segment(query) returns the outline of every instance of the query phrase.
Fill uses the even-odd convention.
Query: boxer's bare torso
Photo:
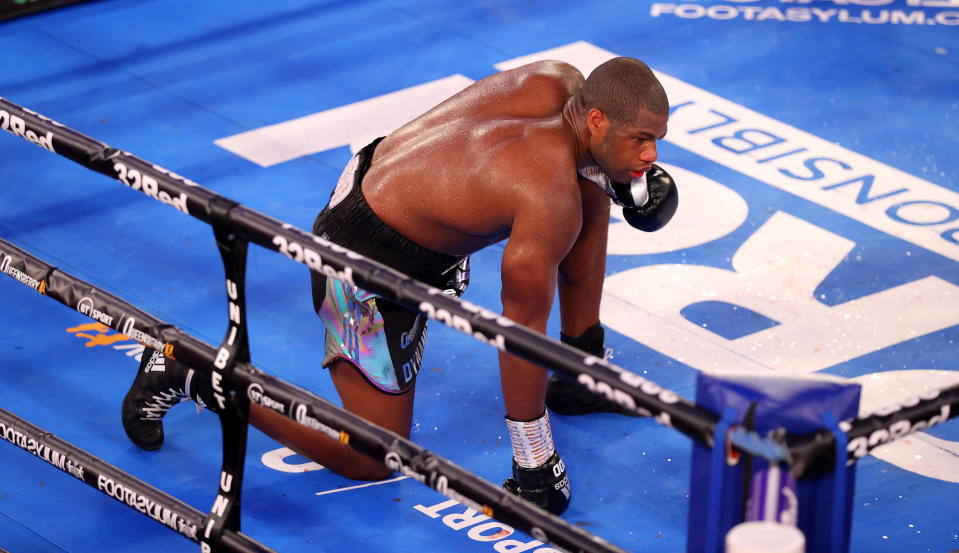
[[[556,234],[553,227],[564,226],[557,239],[575,238],[579,230],[581,203],[576,171],[577,137],[563,115],[564,105],[583,83],[582,74],[567,64],[548,62],[500,73],[476,83],[391,134],[378,146],[363,184],[363,192],[372,209],[386,223],[423,247],[450,254],[468,254],[508,236],[515,225],[528,217],[546,220],[542,231]]]

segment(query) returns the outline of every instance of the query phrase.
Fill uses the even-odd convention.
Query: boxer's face
[[[587,115],[587,122],[591,132],[590,153],[597,163],[612,180],[622,183],[629,183],[632,179],[641,177],[657,158],[657,147],[656,142],[666,135],[668,114],[657,114],[641,108],[637,117],[630,121],[616,121],[611,119],[598,109],[592,109]]]

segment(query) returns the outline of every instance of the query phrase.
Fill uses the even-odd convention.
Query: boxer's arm
[[[590,327],[599,322],[600,303],[605,275],[605,268],[610,211],[610,201],[604,192],[593,183],[581,178],[579,184],[582,195],[582,228],[572,248],[559,265],[559,280],[558,284],[562,333],[571,336],[579,336]]]
[[[559,264],[569,251],[579,234],[581,226],[581,209],[579,199],[576,195],[559,193],[532,199],[515,215],[510,237],[504,249],[501,273],[502,283],[501,297],[504,315],[514,321],[544,333],[555,293]],[[523,420],[540,416],[544,408],[543,400],[545,393],[546,371],[539,366],[504,352],[500,352],[500,371],[507,411],[511,417]],[[542,197],[550,198],[547,206],[543,203]]]
[[[510,236],[503,254],[501,299],[506,317],[544,333],[555,293],[559,263],[566,256],[580,232],[582,211],[580,195],[575,182],[559,182],[551,186],[518,186]],[[540,366],[502,351],[499,356],[501,384],[507,413],[507,424],[513,449],[512,477],[503,483],[505,489],[555,514],[561,514],[569,504],[571,491],[565,466],[553,444],[545,402],[548,372]]]
[[[563,342],[598,357],[605,357],[605,332],[599,321],[599,313],[604,277],[610,209],[610,202],[604,191],[591,182],[581,179],[580,183],[583,194],[583,223],[582,230],[574,245],[559,267],[559,292]],[[566,375],[556,372],[548,382],[546,402],[552,412],[567,415],[577,415],[600,412],[610,412],[633,416],[637,415],[600,395],[595,394],[575,383]]]

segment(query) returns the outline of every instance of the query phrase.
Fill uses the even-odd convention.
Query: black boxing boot
[[[601,395],[594,393],[583,386],[554,373],[550,378],[547,385],[546,404],[551,411],[563,415],[578,415],[603,412],[609,412],[629,416],[639,417],[643,415],[625,408]]]
[[[570,498],[570,489],[565,467],[555,450],[550,427],[548,412],[544,411],[539,417],[528,420],[520,420],[507,416],[506,420],[513,450],[512,478],[503,483],[505,489],[540,507],[558,515],[567,508]]]
[[[562,514],[568,506],[570,501],[571,491],[565,465],[555,450],[552,455],[544,464],[534,468],[525,468],[520,466],[514,458],[512,466],[513,478],[505,480],[503,486],[506,490],[556,515]]]
[[[583,386],[575,382],[565,375],[553,373],[547,383],[546,400],[547,407],[555,413],[566,415],[577,415],[601,412],[609,412],[631,416],[641,416],[637,413],[627,409],[599,394],[595,394]],[[596,357],[604,358],[605,351],[603,327],[598,322],[578,336],[571,336],[560,333],[561,341]]]
[[[130,440],[141,449],[152,451],[160,448],[164,439],[162,419],[172,406],[187,399],[192,399],[200,406],[205,406],[210,399],[212,391],[210,381],[192,369],[150,348],[146,348],[141,357],[140,367],[132,385],[125,397],[122,406],[122,423],[125,431]]]

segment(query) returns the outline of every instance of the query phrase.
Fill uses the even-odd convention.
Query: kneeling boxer
[[[603,332],[599,319],[611,200],[624,207],[624,218],[636,228],[653,232],[668,221],[676,209],[677,193],[671,178],[656,165],[658,140],[665,136],[669,110],[665,92],[650,68],[634,58],[615,58],[597,67],[586,80],[573,66],[557,61],[539,62],[492,75],[473,84],[402,127],[362,149],[348,165],[314,227],[316,233],[456,296],[465,288],[468,254],[506,239],[501,266],[503,316],[543,333],[558,291],[562,340],[595,354],[603,352]],[[333,279],[312,274],[314,307],[326,326],[324,365],[328,367],[345,409],[406,437],[410,435],[415,379],[423,351],[426,319],[383,298]],[[532,503],[558,514],[567,508],[572,493],[565,465],[555,448],[545,401],[569,412],[587,412],[612,408],[575,385],[568,385],[539,366],[508,353],[499,352],[500,377],[513,453],[512,476],[503,486]],[[124,402],[124,425],[130,438],[143,448],[157,448],[162,441],[161,418],[175,398],[187,393],[206,403],[209,385],[186,367],[168,361],[164,372],[141,370]],[[320,433],[255,404],[251,406],[251,423],[297,452],[351,479],[383,479],[391,469]]]

